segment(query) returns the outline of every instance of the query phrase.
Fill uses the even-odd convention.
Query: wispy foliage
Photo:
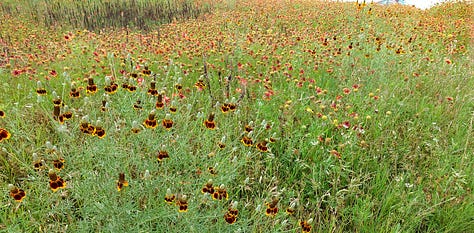
[[[248,0],[235,2],[202,17],[161,25],[159,30],[137,31],[126,28],[103,30],[99,33],[81,28],[49,28],[23,16],[1,15],[0,38],[0,178],[0,191],[0,230],[31,232],[42,231],[185,232],[208,231],[238,232],[469,232],[472,227],[474,180],[468,178],[474,171],[473,151],[474,98],[471,59],[470,4],[464,2],[445,4],[424,12],[410,6],[277,0]]]
[[[0,4],[2,14],[21,15],[48,27],[55,27],[60,26],[72,28],[79,28],[91,30],[98,30],[108,28],[120,28],[127,27],[139,29],[145,29],[165,23],[169,23],[175,20],[181,20],[200,17],[201,14],[209,13],[212,6],[211,2],[202,1],[180,0],[161,0],[157,1],[139,0],[95,0],[91,1],[61,0],[42,0],[38,1],[26,1],[21,5],[17,4],[16,1],[5,1]]]

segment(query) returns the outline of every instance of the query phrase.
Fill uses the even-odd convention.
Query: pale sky
[[[419,8],[424,9],[428,8],[436,4],[437,3],[444,2],[444,0],[405,0],[405,3],[409,5],[414,5]]]
[[[425,9],[430,7],[436,4],[437,3],[443,2],[446,0],[405,0],[405,4],[410,5],[414,5],[419,8],[421,9]],[[355,2],[357,0],[341,0],[344,1],[351,1]],[[366,0],[366,1],[366,3],[369,3],[373,1],[371,0]],[[373,0],[375,2],[381,1],[379,0]],[[359,0],[359,2],[363,2],[363,0]]]

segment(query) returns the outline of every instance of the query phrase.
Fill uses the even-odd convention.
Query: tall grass
[[[3,48],[0,58],[0,108],[5,115],[0,121],[0,128],[11,132],[11,137],[0,142],[0,231],[21,232],[301,232],[303,224],[312,226],[312,232],[472,232],[474,224],[474,179],[469,178],[474,171],[473,153],[474,97],[471,58],[471,5],[466,3],[447,4],[425,11],[405,6],[356,5],[352,3],[330,3],[305,0],[241,0],[228,9],[220,8],[205,17],[162,25],[159,31],[105,30],[101,33],[78,29],[50,28],[14,15],[2,15],[0,27],[0,43]],[[216,200],[200,191],[209,180],[216,186],[227,189],[228,199]],[[179,212],[176,205],[165,203],[169,188],[171,194],[187,196],[188,212]],[[50,168],[67,182],[67,187],[53,192],[50,187],[48,172]],[[72,111],[73,118],[63,123],[53,116],[56,98],[62,98],[61,113]],[[104,138],[80,130],[85,121],[106,130]],[[24,190],[27,196],[20,202],[15,201],[8,183]],[[238,210],[237,221],[230,225],[224,218],[231,207]],[[155,107],[159,98],[151,94],[152,83],[165,101],[163,109]],[[118,191],[119,173],[124,173],[129,185]],[[213,111],[216,128],[208,129],[204,123]],[[276,215],[266,213],[274,199],[278,199]],[[65,166],[60,171],[52,166],[57,158],[63,158]],[[93,79],[98,91],[88,94],[89,78]],[[173,119],[174,126],[168,129],[161,125],[163,119]],[[148,124],[151,112],[159,124],[155,129]],[[225,103],[235,104],[236,110],[224,112]],[[117,93],[108,91],[112,81],[119,85]],[[243,135],[252,138],[254,146],[243,143]],[[167,151],[170,157],[158,160],[159,151]],[[267,141],[268,152],[255,145]],[[71,94],[73,90],[81,93],[78,98]],[[33,166],[42,160],[43,168]],[[285,213],[290,206],[294,214]]]
[[[128,27],[140,29],[148,29],[149,27],[171,22],[174,20],[196,18],[200,15],[209,12],[211,8],[211,2],[186,0],[160,0],[156,1],[142,0],[88,0],[84,1],[70,0],[49,0],[27,1],[20,5],[13,1],[8,0],[0,3],[0,10],[2,14],[19,15],[24,16],[45,26],[50,27],[64,26],[92,30],[97,30],[105,28],[119,28]]]

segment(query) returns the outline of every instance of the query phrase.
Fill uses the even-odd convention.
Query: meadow
[[[442,4],[424,11],[410,6],[320,2],[307,0],[137,1],[106,0],[84,1],[28,1],[21,5],[8,0],[0,4],[0,223],[1,232],[474,232],[474,160],[473,124],[474,120],[472,2],[462,1]]]

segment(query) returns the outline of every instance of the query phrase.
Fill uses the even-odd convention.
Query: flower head
[[[243,136],[241,140],[241,141],[245,146],[250,147],[253,145],[253,141],[250,137],[246,136]]]
[[[50,169],[48,175],[50,180],[49,183],[50,187],[53,192],[55,192],[59,189],[61,188],[65,188],[66,186],[66,182],[53,171],[55,170]]]
[[[212,194],[212,198],[216,200],[228,199],[228,194],[224,185],[222,184],[219,186],[214,187],[214,193]]]
[[[11,136],[11,135],[6,129],[0,128],[0,142],[2,142],[2,141],[10,138]]]
[[[14,200],[18,202],[22,202],[23,200],[26,196],[26,192],[23,190],[11,184],[8,185],[8,186],[10,190],[10,195]]]
[[[210,113],[210,114],[207,120],[205,120],[203,124],[204,124],[204,125],[207,129],[214,130],[216,126],[215,122],[214,121],[214,115],[215,117],[214,113]]]
[[[117,182],[117,191],[121,192],[120,191],[125,187],[128,186],[128,181],[125,180],[125,174],[123,173],[119,173],[119,178]]]
[[[62,158],[60,158],[56,160],[53,160],[53,164],[54,168],[58,170],[59,171],[64,168],[64,166],[65,160]]]
[[[179,195],[177,199],[176,204],[177,205],[179,209],[178,208],[178,212],[187,212],[188,210],[188,205],[187,196],[185,195]]]
[[[275,197],[274,197],[270,203],[266,203],[267,207],[265,214],[272,217],[276,215],[278,211],[278,209],[277,205],[279,201],[279,199]]]
[[[237,203],[235,201],[231,203],[231,205],[228,209],[228,211],[224,214],[224,218],[226,222],[230,224],[234,224],[236,221],[238,216]]]
[[[161,150],[158,152],[157,159],[160,162],[164,160],[162,159],[169,158],[169,155],[167,151],[165,150]]]
[[[302,227],[302,232],[305,233],[310,233],[312,228],[311,224],[313,220],[311,219],[313,218],[309,219],[308,221],[301,221],[299,225]]]
[[[172,129],[174,123],[173,120],[170,119],[170,115],[168,114],[166,114],[165,119],[162,120],[162,124],[165,129],[167,130],[171,130],[171,127]]]
[[[203,187],[201,190],[202,193],[208,193],[212,195],[214,192],[215,191],[213,185],[212,179],[210,179]]]
[[[164,199],[166,203],[171,204],[173,203],[175,199],[175,196],[172,192],[171,194],[171,190],[168,188]]]

